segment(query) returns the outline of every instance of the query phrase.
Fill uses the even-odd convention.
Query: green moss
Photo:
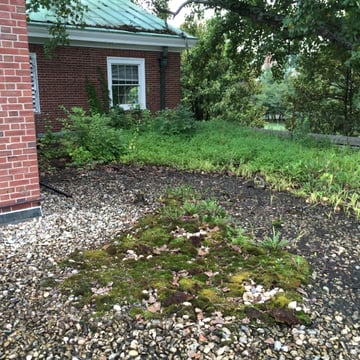
[[[282,219],[274,219],[272,222],[272,226],[275,228],[280,228],[282,227],[284,223]]]
[[[284,308],[288,307],[288,304],[292,301],[284,295],[283,294],[279,294],[281,295],[278,295],[271,300],[270,303],[272,307],[280,307]]]
[[[261,247],[257,246],[254,244],[247,244],[242,247],[242,249],[244,252],[244,253],[257,256],[265,256],[266,254],[266,250]]]
[[[245,237],[244,232],[237,229],[230,223],[224,224],[225,213],[212,201],[200,201],[195,197],[191,197],[184,208],[180,194],[169,198],[164,198],[162,209],[139,220],[132,230],[119,236],[99,250],[77,250],[63,262],[64,266],[76,268],[80,271],[67,279],[59,286],[63,291],[77,296],[79,305],[89,304],[100,313],[108,311],[114,304],[124,302],[135,304],[131,311],[132,315],[147,318],[154,318],[174,313],[195,315],[194,307],[199,307],[204,313],[219,310],[227,314],[234,314],[240,318],[247,316],[246,311],[252,314],[260,314],[262,319],[273,319],[285,316],[285,321],[292,322],[291,314],[276,312],[278,308],[287,309],[288,302],[296,300],[301,303],[301,297],[295,290],[301,284],[306,283],[311,272],[306,259],[283,251],[270,252]],[[234,299],[241,299],[244,292],[243,282],[251,279],[269,289],[277,286],[283,288],[285,292],[252,312]],[[161,313],[150,313],[145,307],[140,305],[144,299],[143,290],[156,289],[157,299],[162,305]],[[193,234],[201,229],[206,232],[202,235],[190,237],[184,236],[175,237],[171,232],[177,228]],[[193,306],[182,306],[185,300]],[[235,243],[231,238],[237,234]],[[129,258],[129,251],[133,254],[133,258]],[[269,311],[275,311],[272,318]],[[209,227],[210,220],[215,222]]]
[[[142,243],[147,244],[152,244],[156,246],[160,246],[165,244],[168,242],[169,238],[169,233],[159,226],[153,226],[155,227],[148,228],[143,231],[139,234],[139,239]]]
[[[202,288],[204,284],[201,282],[195,279],[191,278],[181,278],[179,281],[179,286],[182,291],[184,291],[192,293],[196,293]]]
[[[236,274],[230,277],[230,283],[234,283],[239,284],[243,283],[244,281],[249,279],[250,273],[248,271],[245,271],[237,273]]]
[[[296,312],[296,316],[299,320],[301,322],[308,325],[311,324],[312,321],[309,315],[302,311],[298,311],[300,312]]]
[[[134,228],[137,229],[145,229],[148,227],[150,227],[157,224],[158,222],[158,216],[155,212],[155,214],[150,214],[145,216],[140,219],[138,223]]]
[[[211,303],[214,304],[221,302],[220,298],[216,289],[211,288],[208,288],[204,289],[200,289],[198,293],[199,294],[199,298],[203,299],[203,301],[206,301]]]
[[[68,293],[72,293],[75,296],[89,296],[91,293],[92,284],[91,273],[89,273],[86,275],[82,273],[78,273],[78,274],[73,275],[65,280],[64,281],[60,286],[60,288],[64,291]]]
[[[114,241],[112,245],[116,247],[117,248],[119,252],[123,252],[134,247],[138,241],[138,239],[133,234],[129,233],[125,233],[120,236],[114,239]]]
[[[249,280],[251,277],[251,273],[247,271],[242,271],[230,276],[228,284],[229,292],[228,290],[227,296],[237,298],[242,296],[245,290],[243,285],[244,281]]]

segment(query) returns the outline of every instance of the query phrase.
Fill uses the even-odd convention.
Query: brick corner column
[[[34,118],[28,44],[27,28],[25,10],[25,0],[0,0],[0,226],[9,223],[27,219],[41,215],[39,176],[36,143],[35,122]]]

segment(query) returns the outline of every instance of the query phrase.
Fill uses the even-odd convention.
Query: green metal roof
[[[92,28],[120,30],[134,33],[139,32],[163,34],[178,36],[185,36],[184,32],[177,28],[168,24],[163,20],[148,12],[146,10],[129,0],[83,0],[82,4],[88,7],[88,11],[84,15],[85,28]],[[28,13],[30,24],[51,23],[55,23],[55,17],[51,12],[42,8],[37,12]],[[193,36],[186,34],[187,39]]]

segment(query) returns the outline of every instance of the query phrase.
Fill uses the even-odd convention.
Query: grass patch
[[[150,131],[139,133],[132,145],[131,150],[120,159],[124,162],[129,163],[152,164],[170,166],[180,169],[207,171],[229,171],[241,176],[250,177],[261,174],[274,190],[287,190],[307,198],[309,202],[331,204],[335,210],[342,208],[346,211],[352,211],[360,218],[360,152],[346,148],[340,148],[326,143],[304,138],[294,140],[254,131],[230,122],[210,121],[199,124],[195,133],[191,137],[177,136],[168,136]],[[130,141],[132,133],[128,131],[127,135]]]
[[[283,131],[287,131],[285,124],[281,122],[276,122],[278,123],[265,123],[264,128],[270,130]]]
[[[162,204],[156,213],[147,215],[140,220],[131,231],[124,233],[100,249],[74,252],[62,265],[79,271],[65,280],[61,285],[62,291],[75,295],[80,307],[90,303],[96,313],[110,310],[117,303],[125,302],[134,304],[134,313],[145,318],[165,316],[173,313],[182,314],[186,313],[195,318],[199,312],[221,311],[222,313],[236,315],[250,321],[281,322],[291,325],[304,322],[304,315],[301,305],[301,297],[296,290],[303,284],[307,283],[310,273],[309,265],[305,259],[284,250],[279,244],[273,247],[257,245],[241,230],[234,226],[222,207],[212,200],[202,199],[200,195],[187,188],[180,188],[169,192],[161,199]],[[298,302],[300,309],[290,309],[288,304]]]

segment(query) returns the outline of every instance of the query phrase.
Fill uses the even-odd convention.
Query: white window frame
[[[146,93],[145,88],[146,90],[145,81],[145,59],[141,58],[112,57],[107,57],[107,68],[108,88],[111,108],[113,105],[112,80],[112,65],[138,65],[138,76],[139,82],[138,97],[138,101],[137,105],[139,105],[141,109],[146,109]],[[131,104],[119,104],[125,110],[130,110],[133,105]]]
[[[36,53],[30,53],[30,67],[31,77],[32,93],[33,107],[35,114],[39,114],[40,112],[40,99],[39,92],[38,79],[37,62]]]

